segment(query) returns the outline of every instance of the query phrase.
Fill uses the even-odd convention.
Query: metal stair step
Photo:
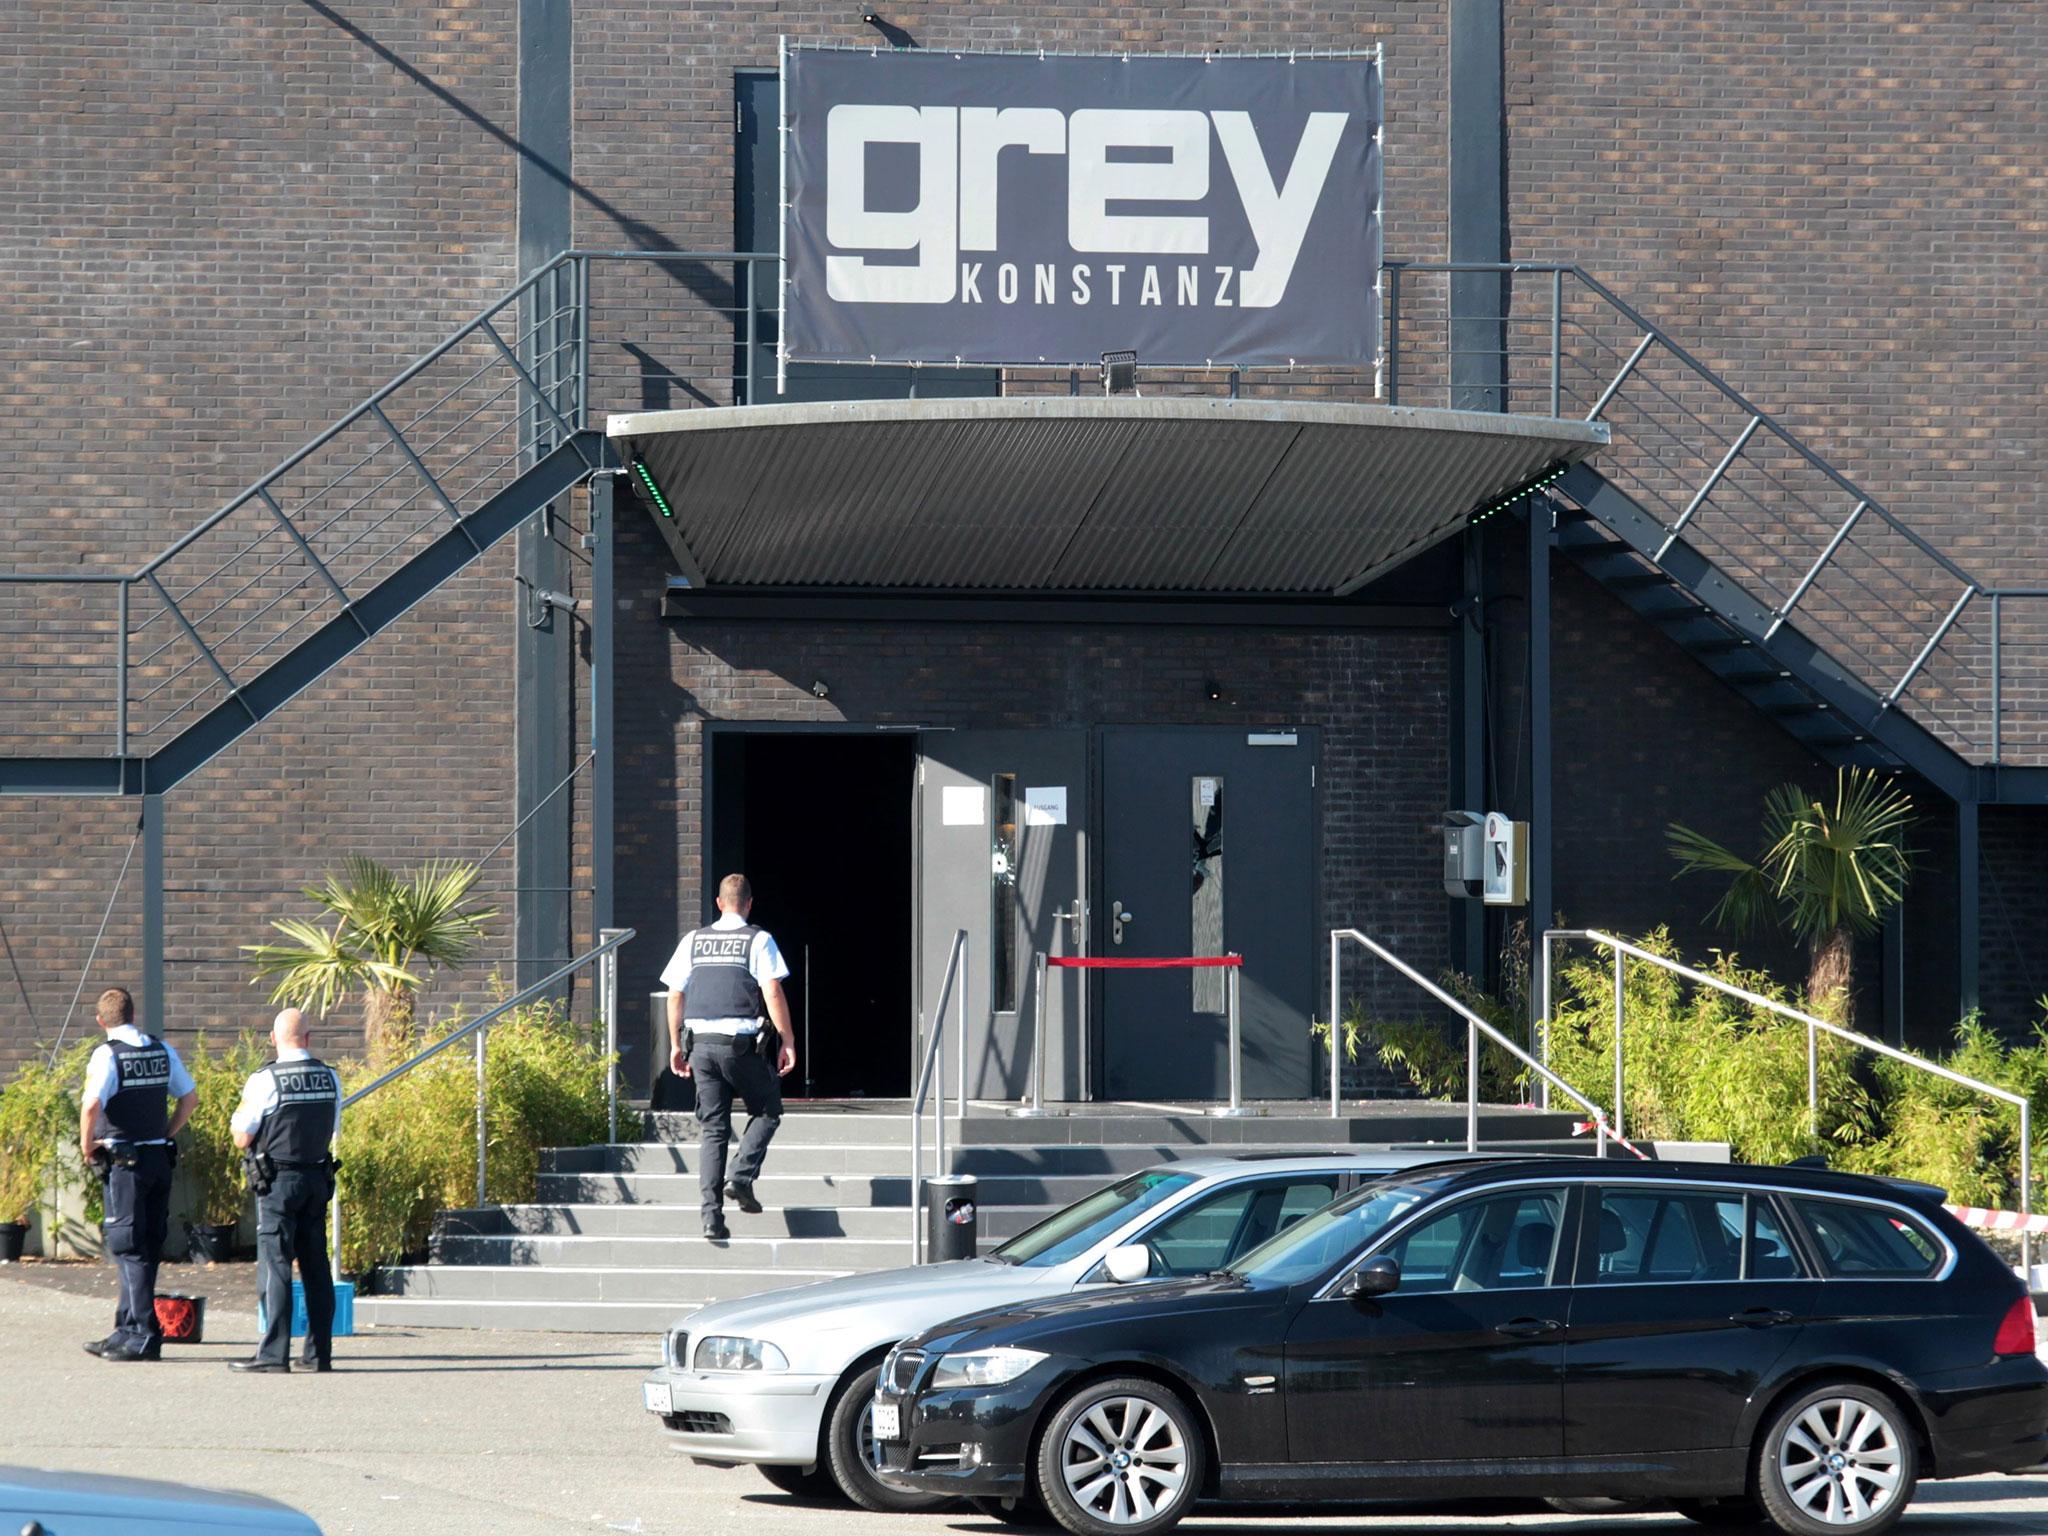
[[[743,1270],[751,1272],[862,1271],[887,1268],[910,1261],[908,1212],[898,1212],[897,1230],[892,1238],[831,1236],[808,1238],[751,1234],[750,1224],[762,1218],[728,1211],[731,1238],[713,1243],[698,1233],[693,1215],[682,1233],[637,1236],[479,1235],[447,1234],[434,1239],[430,1252],[434,1265],[480,1267],[506,1266],[552,1270]]]
[[[650,1341],[649,1366],[654,1363],[655,1340],[681,1318],[696,1310],[698,1304],[659,1302],[528,1300],[362,1296],[354,1302],[354,1319],[357,1327],[381,1329],[448,1328],[645,1335]]]
[[[434,1236],[620,1238],[696,1236],[696,1211],[663,1204],[606,1204],[552,1205],[531,1204],[445,1211],[436,1216]],[[732,1220],[747,1227],[746,1235],[800,1238],[889,1238],[903,1230],[908,1202],[895,1208],[856,1204],[841,1205],[769,1206],[756,1216],[728,1210]]]
[[[526,1266],[427,1265],[396,1266],[378,1270],[375,1295],[448,1300],[494,1300],[540,1302],[656,1302],[679,1309],[825,1279],[852,1272],[851,1267],[798,1269],[790,1267],[701,1265],[693,1267],[623,1268],[557,1268]],[[908,1250],[907,1240],[898,1248],[898,1258]]]

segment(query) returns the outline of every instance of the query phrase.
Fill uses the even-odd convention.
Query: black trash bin
[[[927,1262],[935,1263],[976,1257],[978,1244],[977,1179],[970,1175],[932,1177],[926,1181]]]

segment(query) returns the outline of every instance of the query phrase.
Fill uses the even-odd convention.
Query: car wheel
[[[1066,1397],[1053,1411],[1038,1453],[1037,1478],[1040,1499],[1059,1524],[1076,1536],[1144,1536],[1171,1528],[1192,1508],[1204,1475],[1204,1443],[1192,1409],[1178,1394],[1148,1379],[1120,1378],[1088,1384]]]
[[[1632,1513],[1648,1508],[1645,1500],[1589,1496],[1548,1498],[1543,1502],[1555,1511],[1573,1515],[1598,1515]]]
[[[1020,1498],[1012,1500],[978,1497],[972,1497],[967,1501],[977,1514],[1010,1528],[1043,1530],[1056,1525],[1049,1512],[1033,1498]]]
[[[1725,1497],[1713,1499],[1679,1501],[1673,1506],[1680,1515],[1698,1524],[1712,1528],[1731,1529],[1753,1529],[1769,1523],[1760,1505],[1747,1497]]]
[[[810,1469],[787,1465],[757,1464],[757,1469],[766,1481],[783,1493],[809,1500],[818,1500],[832,1497],[837,1491],[836,1484],[823,1466]]]
[[[853,1375],[844,1384],[829,1408],[826,1430],[826,1460],[833,1480],[845,1495],[862,1508],[878,1512],[902,1513],[932,1510],[951,1502],[942,1496],[907,1493],[886,1487],[876,1475],[877,1454],[872,1434],[872,1404],[879,1373],[879,1363]]]
[[[1887,1395],[1861,1384],[1844,1382],[1820,1387],[1789,1402],[1773,1417],[1757,1452],[1756,1481],[1760,1502],[1771,1523],[1788,1536],[1875,1536],[1898,1521],[1913,1495],[1917,1473],[1917,1448],[1903,1408]]]

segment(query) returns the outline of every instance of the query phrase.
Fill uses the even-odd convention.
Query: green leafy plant
[[[1913,858],[1902,840],[1913,821],[1913,802],[1893,781],[1867,769],[1839,769],[1832,806],[1792,784],[1781,785],[1767,796],[1764,824],[1765,849],[1755,860],[1747,859],[1701,833],[1676,822],[1669,829],[1669,845],[1682,874],[1711,874],[1733,878],[1709,916],[1741,938],[1775,922],[1808,947],[1807,1006],[1823,1016],[1843,1017],[1853,986],[1854,941],[1879,929],[1887,913],[1902,901]]]
[[[77,1142],[80,1088],[93,1042],[84,1040],[52,1062],[39,1047],[0,1090],[0,1222],[28,1221],[38,1204],[57,1193],[56,1184],[68,1179],[72,1162],[59,1156],[62,1148]]]
[[[181,1139],[180,1158],[198,1194],[200,1220],[206,1224],[229,1225],[240,1219],[248,1194],[239,1151],[233,1143],[231,1120],[248,1077],[271,1058],[264,1037],[247,1033],[217,1051],[202,1037],[184,1058],[194,1081],[198,1103]]]
[[[382,1063],[410,1039],[414,994],[434,969],[457,965],[471,958],[496,910],[469,901],[480,870],[477,864],[433,859],[401,876],[371,858],[351,854],[339,872],[329,872],[321,885],[305,887],[302,894],[329,913],[328,925],[291,918],[273,920],[272,926],[289,942],[242,946],[256,961],[252,982],[275,978],[270,1000],[325,1014],[357,989],[362,993],[364,1048],[371,1062]]]
[[[445,1051],[362,1101],[343,1117],[340,1182],[343,1267],[356,1273],[424,1250],[437,1211],[470,1207],[476,1200],[475,1058],[465,1045]],[[541,1148],[599,1142],[607,1135],[607,1057],[592,1030],[571,1022],[558,1004],[545,1002],[513,1011],[489,1028],[486,1059],[488,1167],[487,1198],[494,1203],[531,1201],[534,1196]],[[368,1068],[345,1068],[344,1082],[360,1082]]]

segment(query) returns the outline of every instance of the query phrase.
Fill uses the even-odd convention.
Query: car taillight
[[[2003,1318],[1994,1340],[1994,1354],[1998,1356],[2026,1356],[2036,1353],[2036,1318],[2031,1297],[2023,1296],[2014,1302]]]

